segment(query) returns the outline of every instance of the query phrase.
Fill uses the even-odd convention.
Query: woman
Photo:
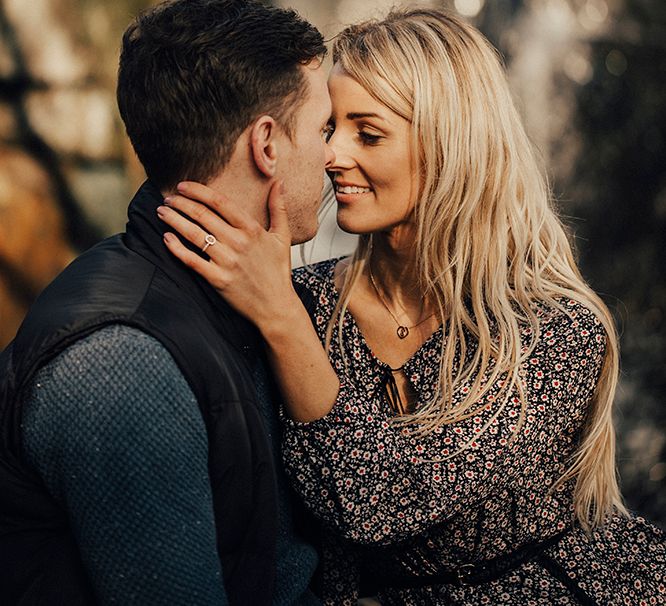
[[[326,528],[323,590],[327,604],[353,603],[359,593],[376,594],[382,604],[646,604],[666,601],[666,549],[661,531],[626,513],[617,485],[611,410],[618,372],[617,338],[608,309],[581,278],[563,229],[551,207],[547,184],[517,115],[496,52],[474,28],[438,10],[394,10],[386,19],[349,27],[336,38],[329,87],[334,108],[327,137],[337,159],[329,168],[336,192],[338,224],[361,238],[353,256],[294,271],[315,328],[296,318],[284,329],[296,294],[286,277],[286,238],[263,238],[245,258],[239,245],[234,264],[213,248],[206,262],[171,240],[170,250],[209,279],[225,297],[256,323],[267,342],[286,401],[284,458],[295,487]],[[234,248],[234,227],[203,218],[200,230],[173,218],[171,225],[200,246],[207,231]],[[216,207],[215,195],[187,183],[179,191]],[[312,353],[317,336],[325,346],[330,363]],[[193,209],[177,195],[170,203],[179,210]]]

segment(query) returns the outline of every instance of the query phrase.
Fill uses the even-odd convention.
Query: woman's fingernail
[[[164,199],[164,204],[169,205],[172,203],[172,199],[171,197],[167,197],[165,198]]]
[[[159,206],[156,211],[158,216],[161,217],[163,217],[168,209],[164,206]]]
[[[174,235],[172,233],[166,232],[163,236],[164,241],[168,244],[174,242],[176,239]]]

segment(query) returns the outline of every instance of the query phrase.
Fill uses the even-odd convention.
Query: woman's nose
[[[342,138],[338,133],[333,133],[332,137],[329,139],[328,146],[331,150],[333,154],[333,159],[327,168],[331,170],[338,168],[345,168],[347,169],[353,167],[354,163],[353,159]]]

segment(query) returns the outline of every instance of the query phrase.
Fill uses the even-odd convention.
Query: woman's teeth
[[[336,186],[336,191],[341,193],[348,194],[368,193],[372,190],[366,187],[346,186]]]

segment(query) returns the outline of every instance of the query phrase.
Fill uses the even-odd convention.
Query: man
[[[156,210],[180,180],[198,180],[241,201],[244,212],[265,223],[268,192],[280,182],[294,242],[303,242],[315,234],[324,167],[333,157],[321,135],[331,109],[320,59],[326,52],[320,32],[293,13],[246,0],[172,0],[142,14],[124,34],[118,81],[118,102],[127,132],[149,178],[130,203],[126,233],[110,238],[79,257],[43,292],[0,361],[0,603],[28,605],[39,604],[244,605],[313,603],[307,588],[318,558],[312,547],[298,538],[293,526],[287,488],[279,462],[279,428],[258,332],[225,304],[206,283],[168,254]]]

